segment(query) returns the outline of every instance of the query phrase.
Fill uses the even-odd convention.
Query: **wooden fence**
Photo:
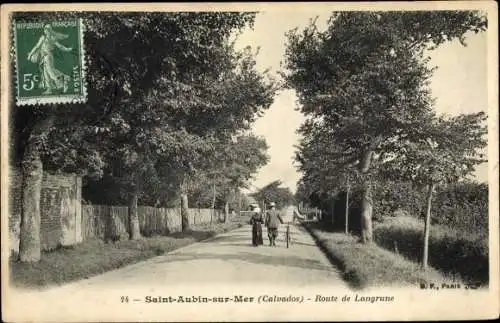
[[[124,206],[90,205],[82,205],[82,232],[83,240],[98,238],[103,239],[111,232],[122,239],[128,236],[129,227],[128,218],[128,207]],[[181,214],[179,208],[157,208],[145,206],[139,206],[137,212],[138,212],[141,234],[148,236],[155,234],[165,234],[181,231]],[[216,223],[224,219],[222,210],[202,209],[189,209],[189,222],[193,225],[199,224]]]

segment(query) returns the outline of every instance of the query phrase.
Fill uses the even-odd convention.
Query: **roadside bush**
[[[439,187],[433,199],[432,213],[437,215],[433,217],[433,223],[445,225],[465,233],[473,232],[478,234],[487,240],[488,234],[488,188],[487,184],[467,183],[457,183],[443,187]]]
[[[333,233],[324,231],[314,223],[305,223],[304,225],[314,238],[320,247],[326,254],[329,259],[341,272],[343,278],[353,289],[361,289],[369,287],[410,286],[418,286],[423,283],[426,284],[430,282],[461,282],[452,278],[442,274],[438,271],[432,268],[425,271],[417,264],[401,256],[384,249],[374,244],[364,244],[358,243],[358,239],[352,236],[339,233]]]
[[[440,225],[434,225],[430,227],[429,250],[429,264],[433,267],[451,275],[455,275],[460,276],[463,280],[474,283],[487,284],[489,280],[488,253],[488,242],[482,235],[476,234],[470,234],[466,236],[448,227]],[[414,218],[406,217],[386,218],[384,222],[377,224],[374,229],[374,238],[377,244],[389,250],[398,252],[408,258],[414,261],[420,262],[422,258],[423,248],[423,235],[424,223]]]
[[[411,183],[405,182],[383,181],[373,181],[372,186],[373,210],[373,219],[375,222],[380,221],[386,216],[394,216],[398,214],[397,211],[402,209],[412,214],[418,214],[424,202],[424,194],[413,187]],[[325,215],[324,219],[325,227],[336,231],[344,229],[345,217],[346,191],[342,190],[334,197],[319,196],[324,199],[318,199],[315,206],[319,207]],[[349,231],[355,234],[359,234],[361,230],[361,224],[360,219],[361,215],[362,193],[363,195],[362,187],[358,186],[352,186],[349,197]]]
[[[455,238],[447,238],[443,236],[432,244],[431,248],[444,245],[445,249],[441,250],[437,249],[434,254],[442,254],[446,251],[457,252],[461,255],[464,251],[469,256],[477,254],[484,256],[485,252],[477,246],[488,240],[488,185],[469,182],[462,182],[438,187],[432,201],[432,226],[431,231],[435,232],[437,224],[443,226],[439,231],[446,232]],[[425,209],[425,189],[418,188],[407,182],[380,181],[373,183],[373,218],[375,225],[388,217],[412,217],[415,223],[420,223]],[[341,191],[334,197],[323,195],[316,196],[314,205],[320,208],[323,213],[322,224],[324,229],[332,231],[343,231],[345,220],[345,203],[346,195],[345,191]],[[385,246],[393,250],[395,242],[401,245],[402,250],[407,250],[419,260],[421,252],[421,227],[404,227],[409,224],[404,218],[405,225],[398,227],[391,227],[388,238],[379,235],[379,239],[384,242]],[[362,191],[360,187],[352,187],[349,199],[349,232],[359,235],[360,229],[361,203]],[[464,238],[465,242],[460,242],[461,248],[468,251],[456,250],[456,241],[461,241],[461,236],[468,236],[472,233],[475,238]],[[452,262],[448,266],[462,273],[468,272],[465,268],[457,270],[462,265]],[[473,277],[483,276],[484,267],[474,274],[469,274]],[[446,256],[447,261],[452,261],[453,255]],[[412,238],[404,236],[413,234],[417,236]],[[447,268],[444,262],[440,268]],[[386,243],[384,239],[391,240]],[[451,230],[456,234],[450,234]],[[451,243],[446,239],[452,239]]]
[[[374,215],[380,220],[382,217],[389,216],[395,216],[397,210],[403,210],[411,214],[419,214],[419,212],[425,203],[425,192],[414,186],[411,182],[391,181],[378,181],[373,184]]]

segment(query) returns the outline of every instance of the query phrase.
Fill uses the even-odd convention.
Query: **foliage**
[[[217,208],[226,202],[230,202],[233,206],[235,205],[239,189],[248,187],[248,182],[257,171],[261,167],[267,163],[269,159],[267,152],[268,147],[265,139],[249,134],[244,134],[234,137],[230,142],[218,142],[215,146],[214,153],[206,156],[199,168],[200,170],[196,179],[197,184],[192,188],[192,192],[197,194],[201,200],[199,202],[211,206],[215,189],[215,193]]]
[[[215,13],[211,14],[178,14],[171,18],[156,17],[158,21],[149,27],[178,25],[174,28],[177,34],[161,33],[161,39],[148,39],[141,45],[157,59],[163,74],[152,74],[153,78],[134,101],[126,113],[116,115],[117,131],[110,131],[110,142],[122,144],[111,152],[111,156],[116,162],[110,171],[128,182],[139,185],[143,194],[152,189],[157,192],[165,190],[165,177],[169,178],[168,185],[176,182],[178,187],[183,186],[185,190],[190,191],[207,161],[207,156],[216,154],[216,146],[238,131],[248,128],[257,113],[271,104],[274,88],[263,76],[256,72],[253,54],[248,50],[241,53],[235,52],[233,45],[228,43],[229,31],[244,27],[250,18],[245,14]],[[176,38],[178,53],[170,51],[169,47],[157,42]],[[212,27],[227,31],[216,37],[206,38],[203,34],[213,35]],[[134,15],[133,24],[141,22]]]
[[[470,182],[460,182],[451,184],[437,186],[433,200],[432,211],[433,215],[432,224],[447,226],[452,230],[457,231],[466,236],[473,232],[486,240],[488,236],[488,189],[487,184]],[[379,222],[389,217],[408,216],[422,220],[424,216],[425,193],[417,186],[409,182],[389,181],[374,181],[374,195],[373,193],[375,215],[374,220]],[[312,205],[321,209],[324,215],[325,224],[333,222],[333,228],[341,229],[345,215],[345,192],[341,191],[334,197],[324,196],[314,199]],[[358,187],[353,187],[350,196],[350,229],[355,232],[359,232],[359,221],[355,220],[359,217],[361,207],[361,200],[362,190]],[[331,216],[336,218],[332,221]],[[332,213],[332,202],[334,212]]]
[[[454,184],[438,187],[435,195],[432,212],[437,215],[433,218],[433,222],[437,224],[444,225],[465,235],[469,235],[471,232],[475,235],[479,235],[484,239],[488,239],[488,215],[488,207],[489,203],[488,192],[488,187],[486,183],[461,182]]]
[[[268,184],[251,195],[260,203],[264,202],[267,206],[271,202],[276,202],[276,209],[279,209],[295,203],[294,196],[290,189],[287,187],[279,187],[283,184],[279,179]]]
[[[485,161],[480,151],[486,147],[487,142],[485,137],[487,133],[485,124],[486,116],[484,112],[472,114],[465,114],[449,118],[441,117],[427,125],[427,135],[412,142],[406,141],[401,144],[401,153],[394,153],[384,165],[393,178],[401,178],[410,180],[417,185],[425,186],[431,183],[452,183],[471,174],[477,165]]]
[[[345,159],[342,149],[338,147],[335,138],[331,138],[325,131],[316,125],[306,121],[299,130],[302,135],[299,145],[296,146],[297,150],[295,159],[298,163],[298,168],[303,174],[301,181],[301,189],[303,194],[324,194],[333,196],[341,190],[353,185],[357,183],[359,179],[359,173],[352,162]]]
[[[192,177],[189,189],[189,196],[193,206],[207,208],[212,207],[215,186],[216,208],[221,208],[226,201],[230,203],[230,209],[238,209],[240,201],[240,188],[246,187],[248,181],[258,169],[268,161],[267,145],[264,139],[249,134],[235,137],[234,141],[227,143],[219,141],[213,141],[214,149],[195,165],[199,169]],[[157,207],[172,207],[177,206],[178,189],[179,185],[178,177],[173,166],[164,168],[164,172],[151,177],[158,178],[158,182],[149,180],[140,197],[139,203],[143,205],[149,205]],[[87,180],[83,188],[84,198],[98,204],[122,205],[127,203],[127,190],[116,177],[106,176],[99,181]],[[241,198],[243,205],[245,199]]]
[[[296,202],[298,203],[302,203],[307,206],[311,205],[312,204],[311,199],[312,191],[311,193],[310,189],[305,182],[303,178],[301,178],[298,183],[296,192],[294,196]]]
[[[381,218],[385,216],[395,216],[399,213],[395,211],[401,210],[409,214],[420,214],[420,211],[424,205],[425,197],[419,188],[410,182],[406,182],[386,180],[379,180],[374,183],[374,207],[377,218]]]
[[[397,170],[388,163],[420,162],[422,155],[426,154],[425,162],[435,166],[421,167],[421,174],[426,174],[430,167],[436,167],[432,156],[441,161],[438,177],[444,177],[448,180],[456,179],[468,173],[478,161],[474,156],[476,148],[481,146],[480,136],[482,115],[461,116],[453,118],[436,118],[433,108],[433,100],[429,88],[429,81],[434,69],[429,64],[428,52],[444,42],[456,39],[463,43],[465,35],[468,31],[479,32],[487,28],[487,19],[478,12],[468,11],[420,12],[333,12],[325,31],[319,31],[314,21],[301,32],[296,29],[289,32],[285,60],[286,70],[283,74],[287,86],[295,90],[299,98],[301,112],[308,118],[299,131],[304,138],[298,148],[299,169],[304,173],[303,182],[309,193],[331,197],[342,187],[339,182],[349,183],[354,178],[363,183],[363,219],[366,241],[371,240],[371,187],[376,177],[397,178]],[[439,145],[440,152],[422,149],[429,138],[432,145],[439,139],[452,138],[453,134],[460,137],[456,145]],[[453,160],[454,165],[445,165],[446,158]],[[438,138],[440,131],[446,132],[445,136]],[[464,134],[459,134],[460,129],[468,129]],[[468,134],[473,134],[474,139],[468,140]],[[409,175],[405,180],[417,178]],[[405,166],[412,169],[417,166]]]
[[[429,262],[431,266],[448,274],[460,277],[468,282],[475,283],[487,284],[489,275],[488,239],[482,236],[469,231],[467,234],[460,233],[448,226],[435,225],[432,229],[429,241]],[[383,247],[393,251],[396,245],[399,252],[412,260],[418,261],[422,258],[423,246],[422,236],[424,228],[423,221],[412,218],[404,217],[400,217],[389,220],[389,219],[376,226],[374,232],[376,242]]]
[[[431,223],[432,195],[436,184],[454,182],[471,174],[476,166],[484,161],[480,152],[487,144],[485,137],[487,132],[485,124],[486,115],[481,112],[476,114],[462,115],[451,118],[441,118],[428,124],[428,135],[410,143],[407,141],[403,146],[404,155],[390,158],[388,169],[396,167],[398,171],[398,177],[411,179],[414,183],[429,187],[425,202],[427,206],[424,232],[423,255],[422,265],[426,268],[428,264],[428,259],[429,245],[429,232]]]
[[[255,71],[255,55],[250,48],[237,52],[228,38],[242,28],[253,25],[254,13],[219,12],[207,13],[172,13],[64,12],[38,13],[24,12],[15,14],[13,18],[19,20],[32,20],[83,18],[86,26],[85,40],[87,67],[88,103],[81,105],[22,107],[15,109],[14,156],[21,161],[26,140],[35,124],[50,115],[56,115],[56,122],[49,132],[45,146],[44,167],[51,169],[109,178],[106,182],[115,184],[115,190],[119,192],[118,200],[125,198],[131,184],[138,184],[141,199],[154,200],[151,195],[161,196],[155,200],[169,200],[160,193],[167,191],[172,197],[173,185],[179,187],[186,174],[193,177],[208,155],[215,153],[213,142],[227,143],[229,137],[239,131],[249,129],[256,116],[270,105],[276,86],[268,77]]]

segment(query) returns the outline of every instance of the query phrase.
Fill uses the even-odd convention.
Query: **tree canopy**
[[[38,12],[18,12],[12,17],[17,20],[31,21],[82,18],[86,27],[84,38],[88,100],[85,104],[74,104],[15,107],[13,115],[13,162],[41,172],[45,170],[75,172],[88,177],[94,188],[103,183],[102,178],[117,191],[116,199],[129,199],[130,209],[135,210],[138,199],[150,199],[165,203],[165,193],[186,196],[203,173],[211,173],[210,162],[221,146],[228,146],[232,138],[249,129],[255,118],[271,105],[277,85],[267,74],[258,72],[255,67],[255,53],[249,48],[237,51],[230,37],[244,28],[253,26],[255,13],[248,12]],[[244,159],[231,166],[233,185],[240,186],[265,160]],[[134,230],[138,231],[137,216],[132,212],[130,216]],[[24,216],[28,220],[33,212],[38,212],[34,206],[33,211],[25,209]],[[188,228],[187,215],[183,212],[183,229]],[[260,141],[257,158],[262,157]]]
[[[260,203],[264,203],[267,205],[272,202],[276,203],[276,207],[277,209],[291,205],[295,203],[295,199],[293,194],[288,187],[281,187],[282,183],[279,179],[268,184],[260,189],[251,195]]]
[[[371,242],[372,212],[371,181],[382,170],[386,170],[384,163],[389,159],[407,158],[407,144],[424,141],[435,132],[436,124],[443,124],[435,113],[433,96],[428,85],[434,69],[430,64],[428,52],[446,41],[457,40],[464,43],[467,32],[480,32],[487,28],[486,16],[474,11],[428,11],[424,12],[334,12],[330,18],[326,30],[320,31],[313,20],[302,32],[296,29],[289,32],[285,60],[285,71],[283,75],[287,86],[297,92],[301,111],[308,118],[298,132],[303,136],[297,156],[306,184],[314,186],[308,191],[316,191],[319,187],[324,191],[335,191],[333,182],[338,181],[340,173],[349,173],[348,177],[359,178],[364,188],[362,220],[362,239],[367,242]],[[447,124],[459,122],[450,119]]]

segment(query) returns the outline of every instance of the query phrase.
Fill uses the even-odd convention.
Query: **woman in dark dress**
[[[252,224],[252,242],[253,246],[258,246],[263,244],[262,229],[262,223],[264,222],[263,217],[258,207],[254,205],[251,205],[252,211],[252,215],[250,221],[251,226]]]

